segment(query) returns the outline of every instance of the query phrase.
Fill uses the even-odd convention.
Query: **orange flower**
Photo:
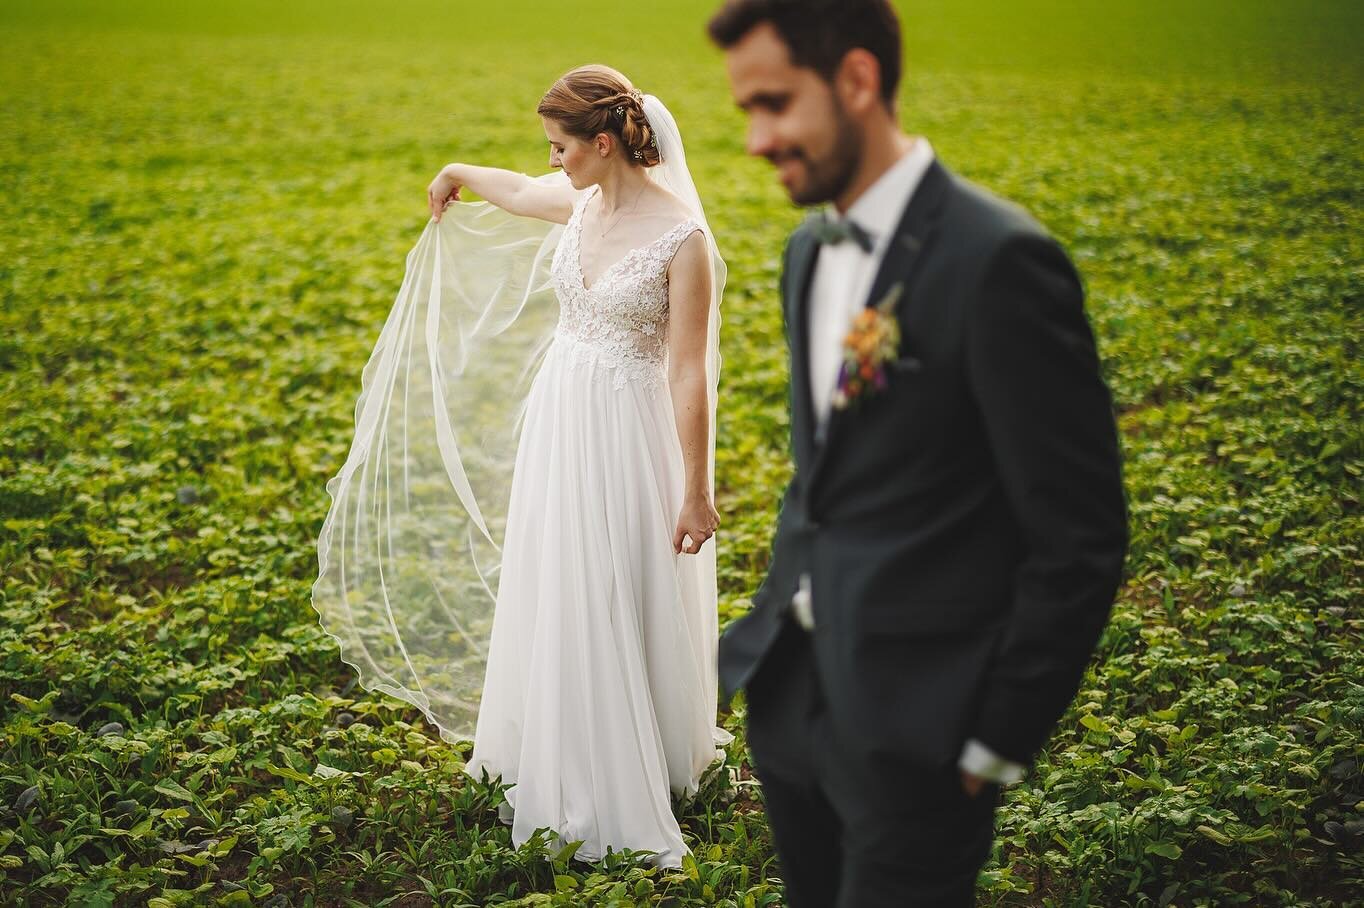
[[[853,319],[852,327],[843,340],[843,360],[833,404],[836,409],[844,409],[865,391],[882,390],[886,385],[885,363],[895,357],[900,344],[900,327],[894,313],[903,290],[903,284],[895,284],[880,302],[859,311]]]

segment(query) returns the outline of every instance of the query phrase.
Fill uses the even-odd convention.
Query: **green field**
[[[785,355],[776,285],[780,243],[798,219],[765,163],[743,157],[741,120],[702,28],[713,3],[329,3],[7,2],[0,5],[0,905],[781,905],[782,889],[742,738],[682,817],[696,859],[678,873],[647,869],[626,856],[596,868],[511,850],[490,790],[457,774],[463,757],[405,704],[358,689],[308,603],[326,491],[350,444],[360,375],[425,220],[425,184],[452,159],[543,172],[547,153],[533,105],[557,74],[584,61],[610,62],[673,108],[730,274],[723,310],[719,465],[721,621],[742,613],[765,568],[778,495],[788,476]],[[1028,207],[1063,240],[1081,270],[1121,430],[1134,533],[1125,584],[1090,675],[1033,773],[1004,798],[996,851],[978,886],[982,905],[1344,905],[1364,902],[1364,556],[1361,330],[1364,289],[1364,5],[1356,2],[904,2],[907,72],[900,102],[905,128],[928,135],[948,167]],[[741,731],[742,698],[722,721]]]

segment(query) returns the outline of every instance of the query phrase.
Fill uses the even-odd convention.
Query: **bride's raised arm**
[[[446,205],[453,200],[459,200],[461,188],[467,187],[487,201],[511,214],[532,217],[559,224],[568,223],[577,193],[570,185],[544,185],[521,173],[503,169],[451,162],[442,168],[428,188],[428,201],[432,217],[438,222]]]

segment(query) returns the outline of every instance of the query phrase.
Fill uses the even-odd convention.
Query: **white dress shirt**
[[[810,339],[809,355],[811,392],[815,410],[817,428],[822,431],[827,422],[842,360],[842,344],[857,313],[867,305],[872,284],[908,202],[933,159],[933,151],[927,140],[920,136],[906,153],[857,198],[841,218],[832,209],[828,215],[836,220],[851,220],[872,235],[873,247],[869,253],[852,241],[825,245],[819,250],[810,287],[809,313]]]
[[[827,424],[842,362],[842,343],[857,313],[869,303],[868,296],[892,237],[914,192],[934,158],[932,147],[926,139],[920,136],[905,154],[860,195],[841,218],[832,209],[827,214],[836,220],[850,219],[870,234],[873,245],[868,253],[852,240],[822,246],[818,253],[809,291],[809,378],[817,431],[822,434]],[[999,757],[981,742],[973,738],[966,743],[957,766],[984,779],[1005,784],[1023,779],[1025,767]],[[808,574],[800,577],[800,587],[792,599],[793,615],[806,630],[813,629],[811,582]]]

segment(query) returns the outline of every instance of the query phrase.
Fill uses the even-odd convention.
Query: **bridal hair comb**
[[[630,96],[639,104],[643,104],[643,94],[637,89],[629,89]],[[623,120],[625,116],[625,104],[619,104],[614,107],[614,113]]]

